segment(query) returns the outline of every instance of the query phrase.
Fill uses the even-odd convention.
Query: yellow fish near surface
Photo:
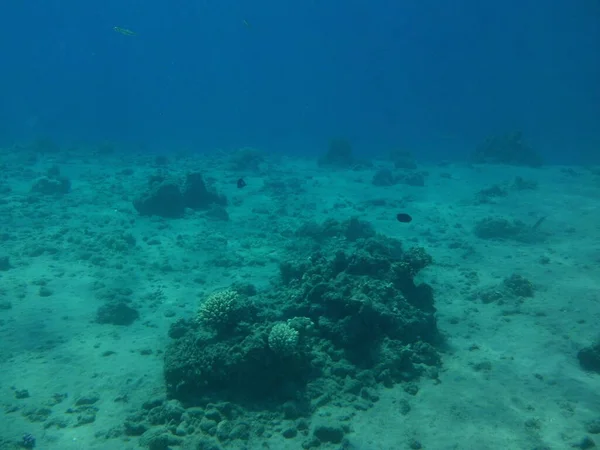
[[[112,28],[115,31],[126,36],[134,36],[138,34],[128,29],[116,26]]]

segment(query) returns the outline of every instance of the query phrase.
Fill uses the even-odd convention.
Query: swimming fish
[[[123,35],[128,36],[136,36],[137,34],[137,33],[131,30],[124,28],[116,26],[112,28],[114,29],[113,30]]]
[[[251,28],[251,26],[249,22],[245,19],[244,18],[242,22],[247,28]]]
[[[404,213],[398,213],[396,217],[399,222],[404,223],[408,223],[412,221],[412,217],[408,214]]]
[[[244,178],[239,178],[237,182],[237,186],[238,188],[242,188],[246,186],[248,184],[242,179]]]

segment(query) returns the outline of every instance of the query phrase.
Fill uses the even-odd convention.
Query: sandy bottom
[[[2,185],[12,189],[0,195],[0,250],[10,257],[11,269],[0,272],[0,448],[12,448],[25,432],[36,436],[38,449],[138,449],[137,439],[106,439],[106,433],[121,427],[125,418],[139,409],[142,402],[164,395],[162,365],[169,324],[194,314],[201,296],[237,281],[253,282],[259,289],[267,289],[285,255],[281,246],[303,222],[357,216],[372,223],[378,232],[427,249],[436,262],[421,275],[435,290],[439,328],[447,340],[439,383],[424,379],[416,396],[405,392],[402,386],[379,389],[380,400],[367,411],[328,406],[314,413],[319,418],[350,418],[349,443],[359,450],[428,449],[569,449],[587,436],[600,444],[600,436],[589,435],[585,424],[600,417],[600,375],[581,370],[576,352],[594,341],[600,330],[600,178],[584,168],[555,167],[536,169],[505,167],[429,166],[418,169],[428,172],[425,187],[398,185],[381,188],[370,183],[375,169],[356,171],[328,171],[317,168],[314,161],[283,159],[264,164],[258,172],[239,174],[227,169],[219,158],[184,158],[172,162],[168,170],[177,175],[195,168],[214,180],[215,189],[228,196],[230,221],[219,221],[191,211],[184,219],[140,218],[130,201],[154,169],[151,156],[101,159],[62,156],[29,166],[5,154]],[[545,215],[540,227],[547,239],[536,243],[482,239],[472,233],[476,222],[491,215],[532,224]],[[141,317],[130,326],[100,325],[93,320],[104,294],[128,288]],[[518,303],[482,302],[476,293],[498,285],[514,272],[533,282],[535,295]],[[31,196],[32,181],[55,162],[72,182],[71,192],[62,196]],[[85,424],[69,411],[80,397],[97,396],[95,421]],[[248,442],[248,448],[299,449],[301,441],[275,436]],[[507,195],[478,202],[476,193],[495,184],[508,187]],[[537,182],[537,190],[515,190],[510,188],[516,176]],[[414,216],[410,224],[397,223],[395,215],[402,211]],[[124,233],[135,236],[135,248],[122,247]],[[248,186],[238,190],[235,181],[243,175]],[[134,170],[132,176],[120,173],[126,167]]]

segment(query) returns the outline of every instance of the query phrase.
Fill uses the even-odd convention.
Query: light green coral
[[[268,337],[268,344],[270,349],[275,353],[282,356],[293,354],[297,347],[299,338],[299,332],[286,323],[279,323],[274,325]]]
[[[239,298],[238,292],[228,289],[222,291],[216,292],[210,295],[202,304],[199,308],[197,316],[198,321],[212,327],[219,329],[231,324],[234,322],[237,308],[236,304]]]

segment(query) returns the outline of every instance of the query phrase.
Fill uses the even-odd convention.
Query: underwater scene
[[[594,0],[485,2],[472,0],[250,2],[246,0],[116,1],[33,0],[0,5],[0,450],[559,450],[600,448],[600,3]]]

